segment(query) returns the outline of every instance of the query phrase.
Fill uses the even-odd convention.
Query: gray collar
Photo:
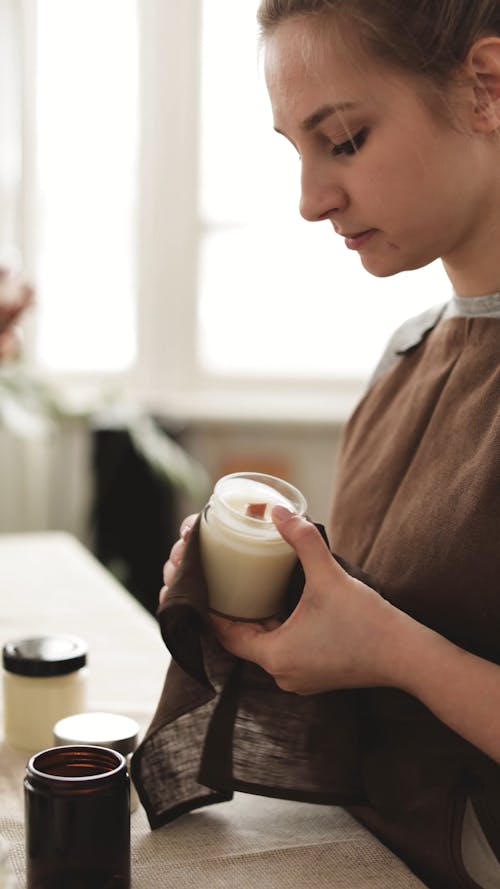
[[[500,314],[500,292],[489,294],[474,297],[464,297],[454,293],[450,302],[449,310],[446,317],[452,317],[456,315],[471,317],[477,317],[487,315],[495,315]]]

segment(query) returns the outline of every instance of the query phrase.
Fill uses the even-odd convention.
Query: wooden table
[[[257,886],[268,889],[414,889],[424,886],[397,858],[341,809],[236,794],[234,800],[191,813],[152,833],[141,807],[131,816],[133,889],[198,889],[247,889]],[[0,535],[0,645],[10,639],[47,632],[69,633],[83,637],[89,645],[90,708],[125,714],[137,720],[143,732],[148,725],[161,692],[168,658],[155,621],[75,539],[63,532],[19,535]],[[0,836],[7,840],[16,889],[24,889],[24,839],[22,783],[27,756],[0,744]]]

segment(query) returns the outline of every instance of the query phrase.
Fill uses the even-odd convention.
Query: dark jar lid
[[[60,635],[48,635],[44,636],[8,641],[3,648],[3,667],[9,672],[26,676],[43,677],[63,675],[71,673],[85,666],[87,659],[87,646],[84,641],[76,637]]]

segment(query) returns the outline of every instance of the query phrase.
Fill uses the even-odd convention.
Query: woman
[[[242,624],[213,616],[216,633],[228,652],[264,667],[282,689],[304,695],[346,688],[365,688],[366,728],[365,770],[368,804],[350,810],[408,863],[432,887],[500,887],[500,805],[493,791],[500,764],[500,602],[498,529],[500,517],[500,292],[500,2],[472,0],[263,0],[259,11],[267,82],[276,128],[299,153],[302,179],[301,214],[310,221],[327,220],[371,274],[382,277],[421,267],[440,257],[455,292],[451,302],[399,330],[367,393],[347,427],[338,469],[329,536],[333,550],[368,573],[382,594],[346,573],[332,556],[312,524],[277,507],[272,514],[281,534],[297,550],[307,581],[299,605],[284,624]],[[171,586],[193,521],[189,517],[165,567],[165,587]]]

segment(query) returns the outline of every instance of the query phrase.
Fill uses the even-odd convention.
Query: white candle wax
[[[282,505],[300,514],[305,512],[306,502],[298,490],[282,480],[260,474],[242,473],[224,477],[218,482],[200,524],[200,554],[209,592],[209,604],[212,609],[226,615],[242,619],[262,620],[277,613],[283,604],[283,595],[296,559],[296,553],[283,539],[272,521],[271,513],[274,506]]]
[[[88,669],[86,665],[87,651],[85,643],[74,637],[53,635],[10,641],[3,647],[4,733],[6,742],[10,747],[32,753],[51,746],[53,725],[58,720],[73,713],[85,710],[87,706],[87,691]]]

